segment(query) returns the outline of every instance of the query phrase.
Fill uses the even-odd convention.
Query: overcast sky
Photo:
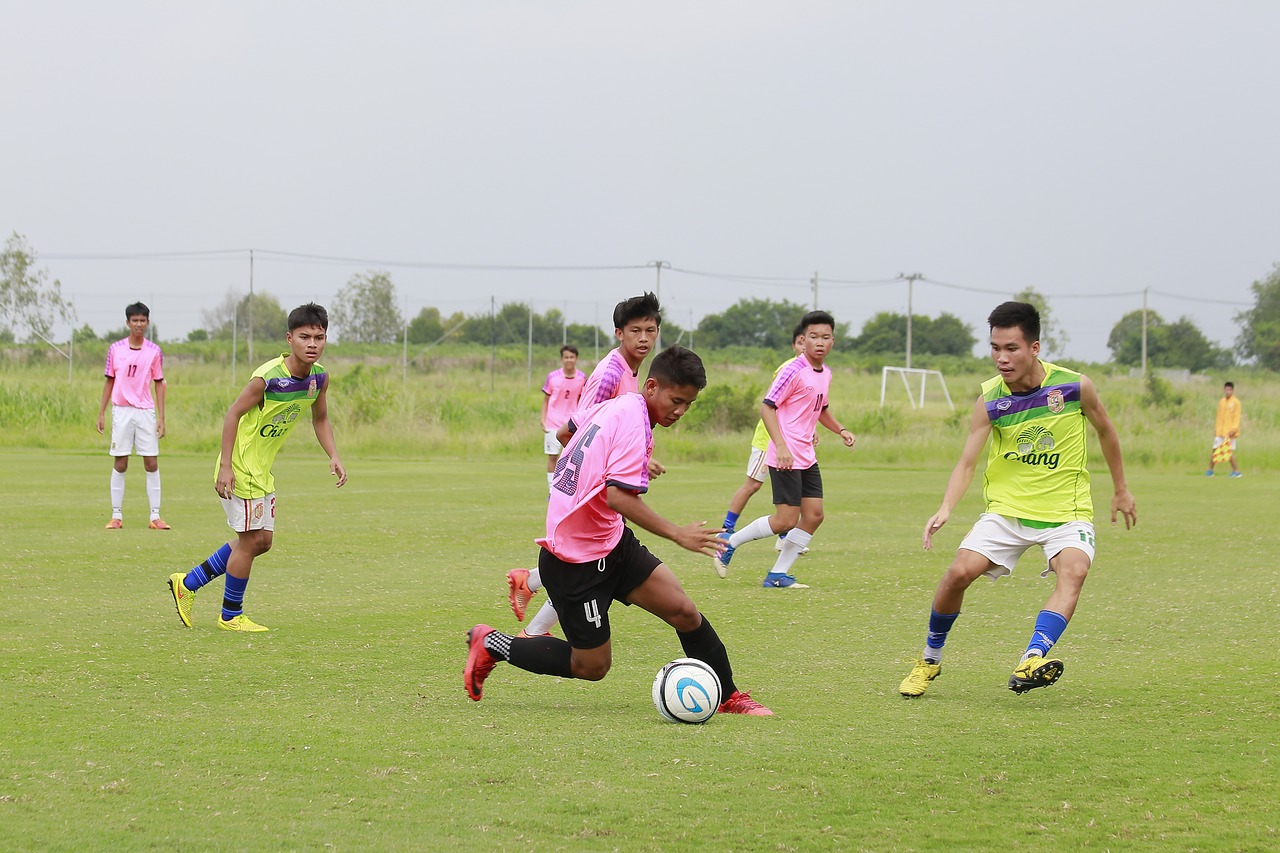
[[[86,322],[100,331],[124,327],[123,305],[142,298],[165,339],[183,338],[230,291],[248,292],[248,249],[254,249],[254,289],[275,295],[286,309],[307,300],[328,303],[352,274],[389,270],[410,316],[425,306],[474,314],[514,300],[607,326],[613,303],[657,284],[652,261],[665,260],[660,292],[670,320],[685,326],[746,296],[812,303],[811,277],[819,274],[818,303],[857,330],[875,311],[907,311],[906,272],[925,275],[914,287],[914,312],[958,314],[985,342],[985,316],[994,305],[1028,285],[1046,294],[1071,338],[1060,357],[1105,361],[1109,329],[1149,291],[1150,306],[1169,320],[1188,314],[1213,341],[1230,346],[1236,333],[1233,315],[1253,303],[1249,287],[1280,261],[1279,2],[755,2],[385,2],[0,2],[0,229],[25,235]],[[479,267],[621,267],[547,271]],[[166,261],[139,255],[220,252]]]

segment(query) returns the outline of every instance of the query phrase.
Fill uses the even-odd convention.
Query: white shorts
[[[227,498],[220,498],[224,509],[229,527],[237,533],[255,530],[274,531],[274,525],[276,496],[274,492],[262,497],[247,499],[237,497]]]
[[[1231,450],[1234,452],[1237,447],[1237,439],[1233,438],[1228,439],[1222,436],[1215,436],[1213,442],[1213,449],[1216,450],[1224,443],[1229,442]]]
[[[148,457],[158,456],[159,446],[157,418],[155,409],[141,409],[129,406],[112,406],[111,442],[109,454],[116,457],[129,455],[136,450],[137,455]]]
[[[1016,519],[992,513],[983,513],[960,544],[958,548],[977,552],[996,564],[985,573],[994,580],[1011,573],[1024,552],[1034,545],[1042,546],[1046,559],[1046,564],[1066,548],[1077,548],[1086,554],[1091,564],[1095,555],[1095,534],[1092,522],[1072,521],[1053,528],[1036,528],[1025,525]],[[1046,565],[1041,577],[1047,576],[1053,569]]]
[[[768,478],[768,467],[765,463],[767,452],[753,447],[750,455],[746,473],[748,477],[762,483]]]
[[[547,430],[544,435],[544,453],[549,456],[557,456],[561,453],[563,449],[556,437],[558,430]]]

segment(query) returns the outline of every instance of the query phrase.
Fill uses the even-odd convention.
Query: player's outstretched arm
[[[707,529],[705,521],[680,526],[660,515],[646,504],[638,495],[615,486],[609,486],[606,492],[608,505],[629,521],[654,534],[669,539],[687,550],[707,556],[716,556],[724,550],[725,543],[716,536],[723,532],[723,528]]]
[[[260,377],[253,377],[232,404],[224,418],[221,441],[221,452],[219,469],[215,482],[215,488],[220,497],[230,498],[234,490],[235,480],[232,464],[233,449],[240,418],[252,409],[261,405],[265,395],[266,381]]]
[[[970,430],[959,460],[950,475],[942,503],[939,509],[926,523],[922,538],[924,550],[932,549],[932,536],[946,524],[954,507],[964,495],[972,481],[976,469],[977,459],[991,431],[991,425],[983,399],[978,396],[971,418]]]
[[[1081,404],[1083,412],[1095,429],[1104,458],[1108,465],[1113,482],[1113,496],[1111,502],[1111,524],[1116,526],[1118,513],[1124,517],[1126,529],[1131,529],[1136,523],[1136,503],[1127,486],[1118,434],[1091,380],[1081,375]]]
[[[328,384],[319,393],[312,407],[313,428],[319,444],[329,457],[331,474],[337,477],[336,487],[340,487],[344,485],[347,479],[346,472],[338,454],[330,420],[327,413],[327,392]]]

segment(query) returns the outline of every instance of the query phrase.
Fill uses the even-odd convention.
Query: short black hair
[[[573,353],[576,357],[579,353],[577,346],[565,344],[560,348],[559,352],[562,356],[566,351]]]
[[[125,311],[126,321],[133,316],[140,315],[149,318],[149,307],[140,301],[131,304],[126,307]]]
[[[328,315],[325,308],[311,301],[292,310],[288,316],[288,331],[290,332],[302,326],[318,326],[327,331],[328,323]]]
[[[614,310],[613,317],[615,329],[623,329],[629,321],[641,319],[654,319],[657,326],[661,328],[661,307],[655,294],[650,291],[643,294],[623,301],[617,304]]]
[[[677,345],[672,345],[657,355],[651,363],[647,377],[654,380],[659,384],[667,387],[680,386],[691,386],[699,390],[705,389],[707,382],[705,369],[699,356],[690,349]]]
[[[989,329],[1004,328],[1017,328],[1021,330],[1027,345],[1040,340],[1041,326],[1040,314],[1034,305],[1025,302],[1007,301],[996,307],[990,314],[988,318]]]
[[[833,333],[835,329],[835,320],[831,314],[822,310],[814,310],[803,315],[793,332],[792,339],[805,335],[809,327],[815,325],[828,325],[832,327]]]
[[[1234,389],[1234,384],[1232,381],[1228,381],[1224,383],[1224,388],[1227,387]]]

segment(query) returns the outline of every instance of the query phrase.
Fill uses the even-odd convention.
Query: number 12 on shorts
[[[598,629],[602,627],[602,619],[596,599],[583,603],[586,620],[595,624]]]

